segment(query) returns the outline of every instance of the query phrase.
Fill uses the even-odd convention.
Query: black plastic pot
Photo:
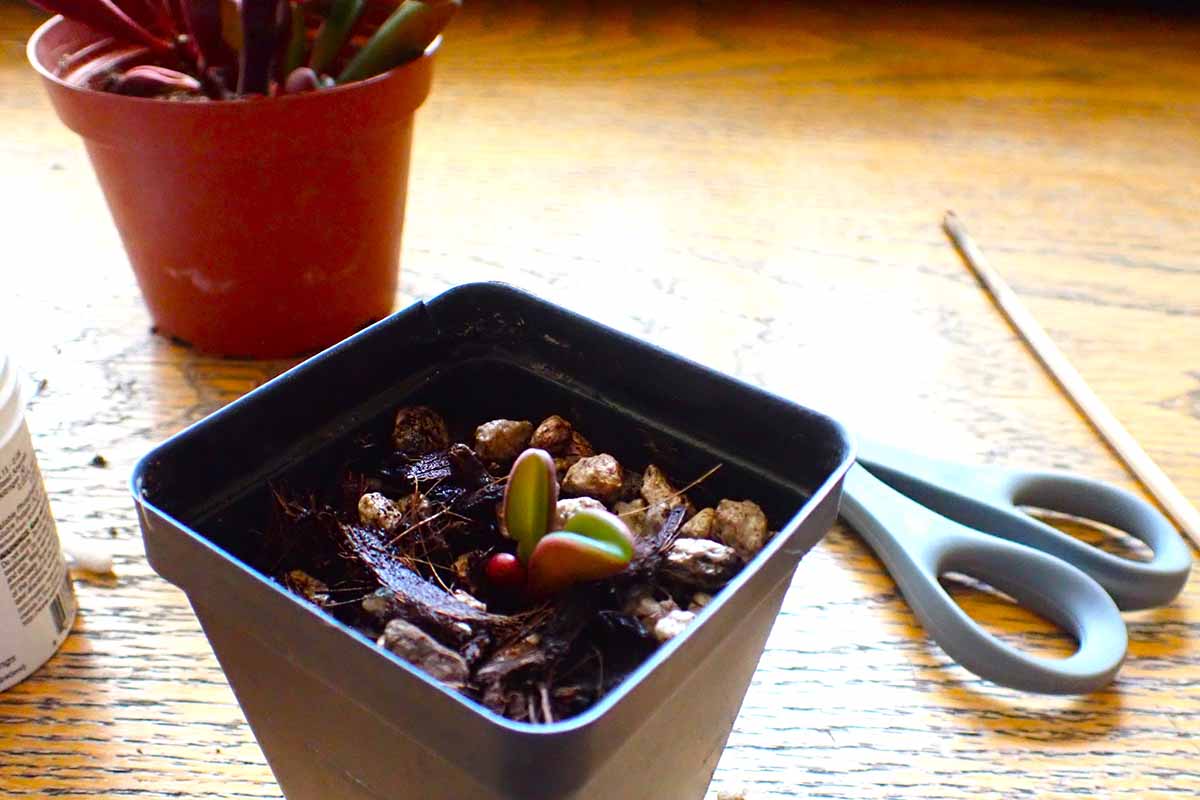
[[[836,517],[842,477],[853,460],[844,428],[822,415],[677,357],[506,286],[473,283],[416,304],[293,369],[148,453],[134,473],[133,488],[151,566],[186,592],[288,800],[591,800],[689,800],[704,795],[799,559],[824,535]],[[560,413],[576,422],[589,438],[628,464],[658,463],[673,475],[698,475],[718,463],[725,465],[704,484],[712,496],[756,499],[781,531],[681,636],[666,644],[624,682],[581,716],[547,726],[511,722],[437,683],[326,614],[295,597],[239,558],[252,544],[267,507],[265,482],[286,477],[300,483],[335,464],[355,433],[383,422],[400,404],[425,402],[464,422]]]

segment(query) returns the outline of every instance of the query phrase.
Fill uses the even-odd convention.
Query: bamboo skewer
[[[952,211],[947,211],[942,226],[964,260],[984,286],[1007,319],[1070,399],[1106,442],[1195,544],[1200,546],[1200,514],[1103,403],[988,261],[966,230],[964,225]]]

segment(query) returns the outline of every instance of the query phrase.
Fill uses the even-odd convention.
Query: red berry
[[[485,573],[489,581],[498,588],[514,590],[523,587],[526,581],[526,570],[524,566],[515,555],[508,553],[497,553],[488,560],[485,566]]]

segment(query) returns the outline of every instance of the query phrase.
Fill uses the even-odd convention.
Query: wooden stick
[[[988,261],[967,232],[963,224],[952,211],[947,211],[943,223],[944,229],[967,264],[988,291],[1000,309],[1049,373],[1107,443],[1194,543],[1200,546],[1200,514],[1103,403]]]

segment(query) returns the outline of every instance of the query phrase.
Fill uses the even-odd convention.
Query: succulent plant
[[[458,11],[463,0],[29,0],[36,6],[84,24],[120,43],[144,47],[142,56],[113,71],[100,89],[146,97],[190,97],[217,99],[258,95],[291,94],[367,79],[420,56]]]
[[[580,582],[602,579],[620,573],[633,560],[633,536],[621,518],[602,509],[584,509],[577,512],[564,524],[562,530],[554,530],[559,487],[553,458],[544,450],[532,448],[524,451],[514,462],[510,470],[501,511],[501,526],[504,534],[517,542],[516,561],[524,567],[525,587],[534,596],[546,596]],[[485,568],[489,578],[499,585],[511,588],[518,573],[511,554],[494,555]]]

